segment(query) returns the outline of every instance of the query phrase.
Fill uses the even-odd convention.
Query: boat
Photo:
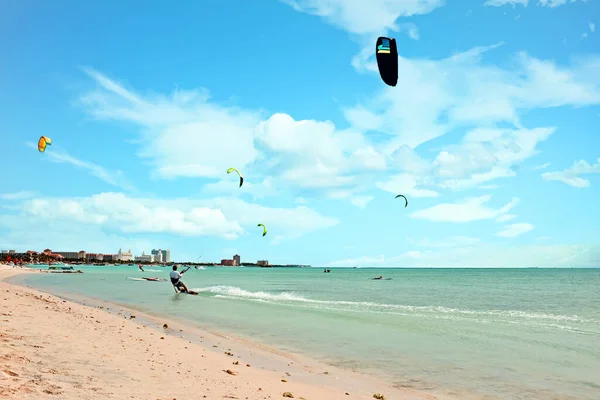
[[[51,273],[83,273],[83,271],[79,270],[75,270],[73,266],[62,266],[52,265],[54,266],[50,266],[47,270],[41,270],[42,272]]]

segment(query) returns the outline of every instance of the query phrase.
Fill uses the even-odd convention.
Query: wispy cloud
[[[506,222],[514,219],[518,216],[514,214],[505,214],[503,215],[502,215],[497,218],[496,217],[496,221],[501,222]]]
[[[518,223],[507,226],[496,234],[501,237],[513,238],[528,232],[533,229],[533,225],[526,223]]]
[[[595,164],[589,164],[586,160],[581,160],[574,163],[573,166],[562,171],[546,172],[541,175],[544,180],[549,181],[559,181],[576,188],[585,188],[590,186],[590,181],[579,176],[581,175],[600,174],[600,156]]]
[[[36,196],[37,195],[33,192],[29,191],[18,191],[20,192],[10,193],[6,193],[0,194],[0,199],[5,200],[22,200],[32,198]]]
[[[514,9],[515,5],[521,5],[527,7],[529,3],[529,0],[487,0],[484,4],[484,6],[488,6],[499,7],[507,5],[512,5]],[[568,4],[577,2],[577,0],[536,0],[535,4],[542,7],[546,7],[553,8]],[[580,0],[584,2],[589,0]]]
[[[447,248],[468,247],[473,246],[481,242],[481,238],[462,236],[453,236],[437,241],[433,241],[428,238],[416,241],[409,238],[408,240],[411,244],[422,247],[433,248]]]
[[[52,149],[43,153],[49,161],[60,164],[69,164],[88,171],[92,175],[113,186],[129,191],[134,191],[135,187],[131,184],[120,170],[114,171],[110,171],[99,165],[89,162],[81,160],[70,155],[66,152]],[[32,142],[25,142],[26,146],[37,150],[37,145]]]
[[[456,222],[461,223],[480,220],[493,219],[498,217],[506,213],[521,201],[517,198],[513,198],[511,202],[498,209],[491,208],[485,205],[491,199],[490,195],[480,197],[470,198],[458,203],[444,203],[425,209],[414,212],[409,217],[423,219],[438,222]]]
[[[548,168],[551,164],[552,163],[548,162],[540,165],[535,166],[534,169],[536,170],[540,170]]]

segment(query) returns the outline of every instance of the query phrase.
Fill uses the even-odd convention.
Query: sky
[[[266,259],[275,264],[310,264],[314,266],[497,267],[549,266],[566,267],[600,267],[600,42],[596,26],[600,19],[600,1],[594,0],[353,0],[183,0],[176,3],[106,0],[43,2],[24,0],[0,3],[0,123],[2,186],[0,190],[0,249],[78,251],[113,254],[121,248],[137,254],[167,247],[175,261],[217,261],[240,253],[243,263]],[[396,88],[385,85],[379,75],[374,53],[377,36],[396,37],[399,55],[399,79]],[[36,142],[42,134],[53,139],[44,154],[37,151]],[[225,173],[230,166],[239,169],[246,180],[240,189],[235,175]],[[263,237],[259,222],[266,225],[269,233]]]

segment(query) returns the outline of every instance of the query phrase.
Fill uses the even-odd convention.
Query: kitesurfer
[[[190,292],[186,285],[181,281],[181,277],[185,272],[181,273],[177,271],[177,265],[173,265],[172,270],[170,273],[170,279],[173,286],[181,292],[184,292],[189,294]]]
[[[141,264],[139,264],[138,267],[142,272],[145,272]]]

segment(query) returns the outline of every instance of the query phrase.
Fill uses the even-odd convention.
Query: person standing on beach
[[[173,265],[172,270],[170,273],[170,279],[173,286],[181,292],[182,291],[189,294],[190,293],[186,285],[181,281],[181,276],[186,272],[179,273],[177,270],[177,265]]]

